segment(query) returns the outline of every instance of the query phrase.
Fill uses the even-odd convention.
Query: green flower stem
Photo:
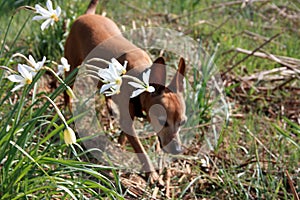
[[[17,125],[20,119],[21,112],[24,105],[25,97],[27,93],[27,88],[26,86],[22,93],[21,99],[19,100],[19,104],[17,110],[17,115],[13,124],[12,127],[15,127],[16,123]]]
[[[86,76],[96,79],[102,81],[101,78],[92,74],[88,74],[87,72]]]
[[[35,102],[36,96],[38,85],[38,81],[34,83],[33,91],[32,98],[32,106]],[[30,110],[30,117],[32,117],[33,109],[33,105]]]
[[[24,55],[20,53],[16,53],[14,54],[13,54],[11,58],[20,57],[26,60],[26,61],[30,66],[34,68],[35,67],[31,65],[31,61]]]
[[[13,73],[16,74],[17,72],[5,66],[0,66],[0,70],[1,69],[11,72],[9,73]]]
[[[67,94],[71,97],[75,99],[76,99],[76,97],[71,88],[53,71],[54,70],[46,66],[45,66],[42,68],[50,72],[55,76],[57,80],[65,86],[67,90]]]
[[[84,66],[91,69],[94,69],[96,73],[96,71],[98,71],[99,69],[103,69],[101,67],[98,67],[94,65],[91,65],[91,64],[84,64]],[[89,71],[92,71],[92,70],[89,70]],[[87,70],[88,71],[88,70]]]
[[[68,127],[68,125],[63,115],[59,109],[53,101],[47,96],[42,96],[42,97],[47,99],[54,107],[59,117],[60,117],[64,124],[67,129]]]

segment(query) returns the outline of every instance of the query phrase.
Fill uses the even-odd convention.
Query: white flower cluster
[[[155,91],[154,87],[149,85],[149,78],[151,70],[149,69],[145,72],[143,74],[143,81],[140,81],[140,80],[136,78],[125,74],[126,73],[127,61],[125,61],[123,66],[119,63],[117,59],[113,58],[112,58],[110,63],[109,64],[108,68],[100,69],[99,68],[98,75],[103,83],[104,83],[101,88],[100,91],[101,94],[105,94],[107,96],[111,96],[120,93],[120,89],[122,84],[122,78],[129,78],[135,82],[127,82],[136,89],[129,98],[133,98],[139,95],[144,92],[150,92],[150,93]]]
[[[23,55],[19,53],[17,53],[12,56],[14,57],[19,56],[23,58],[27,61],[27,64],[18,64],[17,68],[17,72],[14,71],[5,66],[0,66],[0,68],[5,69],[13,73],[6,78],[13,82],[18,83],[10,92],[14,92],[27,85],[32,84],[34,78],[38,72],[42,69],[47,70],[54,74],[56,78],[66,86],[67,92],[70,96],[75,97],[70,87],[65,84],[59,76],[70,70],[70,66],[66,58],[62,57],[61,60],[61,64],[57,64],[58,70],[57,74],[50,68],[44,65],[46,61],[45,55],[42,60],[37,62],[35,60],[30,54],[28,58]],[[45,20],[41,25],[41,30],[43,31],[50,26],[53,26],[55,22],[58,22],[61,13],[61,9],[58,5],[54,11],[53,5],[51,0],[47,0],[46,5],[47,9],[44,8],[37,4],[35,6],[35,10],[38,15],[33,17],[32,20]],[[56,111],[64,123],[66,127],[64,134],[64,138],[66,145],[71,145],[76,143],[76,136],[72,128],[69,127],[61,112],[52,100],[46,96],[45,96],[53,105]],[[34,8],[30,9],[34,11]]]
[[[131,95],[130,98],[133,98],[145,92],[150,92],[150,93],[155,91],[154,87],[149,85],[149,78],[151,69],[149,69],[142,74],[142,81],[135,77],[130,76],[126,74],[127,61],[126,60],[122,66],[115,58],[111,58],[111,62],[104,61],[109,64],[108,68],[98,70],[98,75],[103,83],[104,83],[100,90],[100,93],[110,96],[120,93],[123,78],[127,78],[132,81],[127,83],[136,89]],[[34,78],[38,72],[42,69],[47,70],[54,74],[57,79],[65,85],[67,89],[67,93],[71,96],[75,98],[73,92],[70,87],[65,84],[59,76],[70,70],[70,66],[66,58],[62,57],[61,60],[61,64],[57,64],[58,70],[59,71],[55,72],[50,68],[44,65],[46,61],[45,55],[41,61],[36,61],[30,54],[28,58],[21,54],[17,53],[12,57],[19,56],[23,58],[27,61],[27,64],[18,64],[16,72],[4,66],[0,66],[2,68],[7,69],[11,72],[12,71],[14,72],[6,78],[13,82],[18,83],[10,92],[14,92],[27,85],[32,84]],[[54,25],[54,23],[58,21],[61,14],[61,9],[58,5],[54,10],[53,5],[51,0],[47,0],[45,8],[37,4],[35,6],[35,10],[38,15],[33,17],[32,20],[45,20],[41,25],[41,30],[43,31],[47,28]],[[63,121],[66,128],[64,132],[64,140],[67,145],[71,145],[76,143],[76,136],[72,128],[69,127],[66,121],[61,113],[54,103],[50,98],[46,97],[54,106],[58,114]]]
[[[30,54],[29,57],[27,60],[29,64],[30,65],[22,64],[18,64],[18,70],[19,74],[14,74],[7,77],[10,81],[14,82],[19,83],[18,85],[14,87],[11,91],[13,92],[23,87],[23,86],[31,84],[34,77],[37,73],[43,66],[46,60],[46,57],[43,57],[42,61],[36,62],[32,56]]]
[[[16,56],[20,56],[26,59],[29,65],[25,64],[18,64],[17,70],[19,74],[13,74],[8,76],[7,78],[11,81],[19,84],[14,87],[11,91],[12,92],[13,92],[23,87],[32,83],[33,79],[37,73],[38,71],[42,69],[45,63],[46,59],[45,55],[42,60],[37,62],[35,60],[30,54],[28,58],[27,58],[23,55],[18,53]],[[64,74],[65,71],[69,71],[70,69],[70,65],[69,65],[67,60],[63,56],[61,59],[62,64],[58,66],[58,70],[57,75]]]
[[[47,9],[44,8],[37,4],[35,5],[36,13],[41,14],[37,16],[34,16],[32,20],[46,20],[42,23],[41,28],[42,31],[50,26],[50,25],[53,26],[53,24],[59,20],[59,17],[61,13],[61,9],[58,5],[54,11],[53,6],[51,0],[47,0],[46,5]]]

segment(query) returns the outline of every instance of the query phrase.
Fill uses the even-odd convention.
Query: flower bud
[[[72,128],[68,127],[64,130],[64,139],[66,144],[68,145],[76,143],[76,136]]]
[[[70,87],[68,85],[67,88],[66,92],[70,98],[71,97],[72,99],[76,99],[76,97],[74,93]]]

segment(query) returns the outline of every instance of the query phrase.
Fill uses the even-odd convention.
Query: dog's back
[[[121,31],[113,21],[106,17],[99,15],[95,14],[97,4],[98,0],[92,0],[85,14],[81,16],[74,22],[72,26],[68,37],[66,41],[65,48],[65,56],[68,60],[70,64],[72,69],[80,65],[94,49],[98,46],[98,57],[102,56],[102,59],[110,60],[113,57],[117,58],[122,64],[124,60],[128,60],[128,70],[136,67],[149,66],[153,63],[147,53],[140,49],[123,37]],[[105,49],[104,55],[100,55],[99,56],[101,49]]]

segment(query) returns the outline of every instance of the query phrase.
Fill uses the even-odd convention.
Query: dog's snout
[[[173,140],[170,142],[170,146],[171,152],[170,153],[175,155],[178,154],[182,153],[183,149],[182,151],[182,147],[177,141]]]
[[[162,148],[164,152],[169,153],[175,155],[182,153],[183,151],[181,144],[176,140],[174,139],[169,142],[169,143],[164,145],[161,140],[159,137],[159,139],[161,148]]]

